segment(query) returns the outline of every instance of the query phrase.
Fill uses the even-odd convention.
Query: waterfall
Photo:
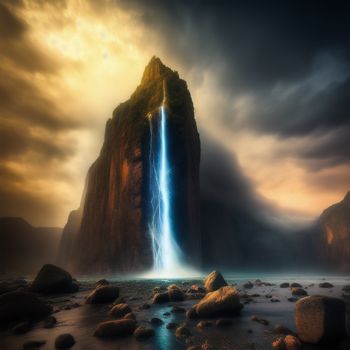
[[[155,274],[170,277],[177,273],[180,266],[179,260],[180,251],[176,243],[172,226],[171,189],[171,167],[169,163],[168,144],[167,114],[165,104],[165,97],[159,111],[159,119],[153,119],[151,114],[148,115],[150,135],[149,171],[151,199],[150,203],[151,207],[151,219],[149,223],[149,231],[151,239],[153,256],[153,266]],[[157,125],[153,124],[157,121]]]

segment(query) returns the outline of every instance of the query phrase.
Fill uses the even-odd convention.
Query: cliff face
[[[342,201],[333,205],[325,210],[320,217],[320,221],[322,229],[322,248],[321,253],[324,253],[329,265],[344,271],[350,271],[350,192],[348,192]]]
[[[68,251],[68,259],[78,272],[86,273],[93,272],[133,272],[144,271],[153,266],[151,244],[148,229],[151,215],[150,200],[149,156],[150,148],[150,131],[149,120],[156,124],[163,98],[163,87],[165,83],[167,96],[168,144],[169,161],[171,165],[172,207],[173,226],[177,236],[177,241],[185,256],[197,260],[200,251],[199,220],[199,175],[200,143],[195,121],[192,100],[185,81],[179,78],[178,73],[163,65],[159,59],[154,57],[145,69],[141,83],[128,101],[121,104],[114,110],[112,119],[107,121],[104,143],[99,156],[89,169],[84,197],[80,209],[70,217],[63,234],[67,243],[62,242],[60,254],[63,258]]]

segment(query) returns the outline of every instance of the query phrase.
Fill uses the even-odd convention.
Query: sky
[[[20,216],[37,226],[63,226],[71,210],[79,206],[87,169],[98,155],[102,144],[105,124],[118,104],[128,99],[139,83],[145,66],[153,55],[160,57],[165,64],[178,71],[187,82],[194,102],[196,118],[204,151],[213,143],[220,147],[260,201],[277,210],[282,216],[300,220],[314,219],[328,206],[341,200],[350,187],[350,6],[344,1],[315,1],[208,1],[162,0],[96,1],[68,0],[40,1],[0,0],[0,216]],[[206,169],[217,157],[210,158],[209,151],[202,154]]]

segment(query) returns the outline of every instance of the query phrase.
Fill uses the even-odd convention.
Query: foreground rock
[[[149,338],[155,335],[155,333],[153,329],[152,328],[140,326],[135,329],[134,334],[135,338],[139,340],[144,340]]]
[[[186,315],[190,318],[194,318],[226,316],[235,316],[239,315],[242,308],[242,304],[240,302],[239,293],[235,288],[230,286],[226,286],[221,288],[216,291],[209,293],[197,304],[192,307]]]
[[[292,289],[292,294],[296,296],[307,296],[308,294],[303,288],[295,287],[293,288]]]
[[[58,349],[66,349],[70,348],[75,344],[75,340],[73,336],[71,334],[67,333],[66,334],[62,334],[58,336],[55,340],[55,348]]]
[[[128,304],[123,303],[115,305],[112,309],[111,308],[110,314],[115,317],[123,317],[128,314],[132,311]]]
[[[116,337],[132,335],[136,328],[137,324],[138,323],[134,320],[126,319],[120,319],[122,320],[109,321],[103,322],[98,325],[94,335],[98,337]]]
[[[5,293],[0,296],[0,322],[6,322],[26,320],[34,320],[44,318],[52,312],[52,307],[43,302],[34,295],[30,293],[26,292],[19,292],[15,292]]]
[[[217,290],[222,287],[227,286],[227,283],[219,271],[213,271],[208,275],[204,281],[204,286],[207,292],[212,292]]]
[[[115,286],[107,285],[103,285],[99,287],[98,287],[93,291],[90,294],[87,298],[86,303],[87,304],[95,304],[108,303],[112,302],[119,297],[119,288]]]
[[[50,264],[45,264],[41,269],[32,283],[30,287],[30,291],[34,292],[43,293],[69,293],[78,291],[79,287],[73,280],[71,275],[66,271],[57,266]]]
[[[341,299],[322,296],[311,296],[303,298],[296,303],[295,318],[296,327],[298,336],[303,342],[312,343],[318,343],[322,341],[337,340],[341,339],[345,333],[345,303]]]
[[[170,302],[170,301],[175,302],[182,301],[185,299],[185,295],[183,291],[177,286],[173,284],[169,286],[167,292],[157,292],[154,294],[152,302],[155,304]]]
[[[277,339],[277,340],[272,343],[272,345],[273,349],[278,350],[300,350],[303,348],[301,343],[299,340],[299,339],[292,335],[287,335],[286,337]]]

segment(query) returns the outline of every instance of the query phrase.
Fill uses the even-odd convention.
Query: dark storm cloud
[[[244,95],[252,96],[255,106],[245,120],[236,120],[234,113],[227,111],[226,116],[220,121],[235,132],[241,127],[252,129],[261,134],[273,134],[281,137],[302,136],[313,133],[328,133],[333,129],[345,128],[350,131],[350,101],[349,97],[350,77],[350,3],[345,1],[304,1],[270,1],[266,2],[252,1],[164,1],[152,0],[146,2],[134,0],[119,5],[139,10],[141,20],[149,27],[162,34],[161,40],[169,52],[189,70],[200,70],[211,69],[220,80],[223,92],[234,99]],[[317,146],[319,150],[330,144],[335,146],[327,149],[327,163],[330,157],[337,159],[343,156],[344,151],[338,145],[337,137],[334,132],[334,140],[327,140],[327,144]],[[320,75],[330,66],[334,66],[334,74],[331,72],[314,86],[307,86],[307,82],[313,77]],[[350,140],[344,140],[346,148],[350,149]],[[328,56],[328,62],[321,61],[324,56]]]

